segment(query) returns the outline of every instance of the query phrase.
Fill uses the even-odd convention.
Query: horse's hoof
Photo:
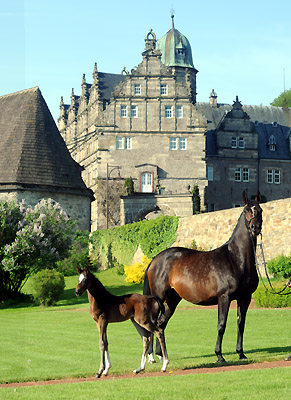
[[[226,361],[222,356],[218,358],[217,363],[218,364],[226,363]]]
[[[100,378],[102,374],[102,371],[98,371],[95,377],[98,378]]]
[[[291,361],[291,354],[287,356],[285,360],[286,361]]]

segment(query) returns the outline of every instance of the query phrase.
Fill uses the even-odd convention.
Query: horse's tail
[[[151,290],[149,285],[148,274],[148,269],[150,268],[151,264],[152,263],[150,263],[147,268],[144,275],[144,279],[143,292],[144,295],[151,295]]]
[[[163,303],[161,299],[157,296],[150,296],[153,298],[157,301],[159,307],[158,318],[159,316],[160,315],[161,315],[165,313],[165,308]]]

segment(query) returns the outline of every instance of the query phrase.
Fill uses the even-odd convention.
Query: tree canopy
[[[291,89],[288,90],[283,92],[276,98],[271,103],[272,106],[283,107],[291,107]]]

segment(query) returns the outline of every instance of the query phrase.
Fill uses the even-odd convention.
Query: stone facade
[[[146,200],[150,210],[154,196],[168,196],[170,201],[171,196],[188,196],[194,185],[198,185],[201,198],[201,209],[210,211],[239,206],[241,202],[241,194],[244,189],[250,197],[259,191],[269,201],[290,196],[291,170],[290,142],[291,110],[276,107],[242,106],[237,97],[233,105],[218,103],[216,93],[212,89],[208,103],[197,103],[196,98],[196,72],[192,58],[191,47],[186,37],[176,30],[173,23],[171,30],[158,41],[151,29],[147,35],[141,63],[129,72],[124,68],[120,75],[99,72],[95,63],[93,74],[93,83],[88,85],[84,75],[81,83],[82,93],[79,97],[72,90],[71,105],[66,105],[61,99],[59,129],[74,159],[84,167],[83,178],[88,187],[96,194],[96,199],[92,205],[92,230],[101,229],[107,227],[104,203],[109,191],[100,190],[102,181],[108,183],[107,188],[116,187],[120,196],[125,178],[133,177],[136,203],[134,212],[127,211],[121,217],[122,221],[132,222],[128,215],[144,214],[145,193],[152,193]],[[119,223],[120,218],[109,218],[109,227]],[[123,200],[121,204],[128,210],[127,204],[132,206],[132,199]],[[117,203],[117,199],[110,201],[109,208],[116,209]],[[169,214],[175,215],[180,212],[169,207]],[[140,213],[135,209],[139,204],[141,208]],[[189,207],[189,212],[193,212],[193,208]],[[117,189],[117,179],[120,183]]]
[[[170,68],[161,62],[161,51],[156,48],[156,39],[152,30],[147,36],[145,50],[142,54],[143,60],[137,68],[126,74],[114,89],[108,102],[100,96],[100,83],[102,79],[102,73],[98,73],[96,64],[93,73],[93,84],[88,88],[83,76],[82,95],[78,98],[72,93],[70,106],[61,105],[61,115],[59,119],[59,129],[76,161],[85,167],[83,177],[88,186],[96,193],[98,181],[108,179],[110,185],[113,179],[117,179],[119,172],[121,181],[132,176],[134,183],[135,192],[167,196],[180,195],[188,195],[194,184],[198,184],[203,199],[206,182],[205,146],[205,120],[195,107],[196,95],[196,71],[194,67],[182,67],[178,65]],[[102,199],[92,204],[92,230],[104,228],[104,212],[101,207]],[[177,209],[169,210],[170,214],[177,214]],[[193,207],[189,207],[189,212],[193,213]],[[139,204],[144,202],[142,195]],[[108,226],[114,226],[111,220]],[[170,199],[167,204],[170,208]]]
[[[16,189],[8,192],[0,192],[0,200],[7,201],[11,201],[20,202],[24,199],[27,204],[29,204],[34,207],[37,203],[43,199],[51,199],[60,204],[62,208],[73,220],[77,221],[76,228],[83,231],[90,230],[91,206],[91,200],[89,197],[85,197],[81,195],[62,193],[43,191],[17,190]]]

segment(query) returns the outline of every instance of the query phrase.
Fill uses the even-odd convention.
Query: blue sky
[[[151,27],[159,39],[171,28],[170,10],[175,9],[175,27],[188,38],[191,44],[194,64],[199,71],[197,78],[197,101],[208,101],[209,94],[213,88],[217,93],[219,102],[232,103],[237,94],[243,104],[254,105],[267,105],[284,90],[284,81],[286,90],[291,87],[291,31],[290,26],[291,4],[290,0],[244,0],[240,1],[194,0],[164,0],[140,2],[136,1],[64,0],[0,0],[0,19],[1,50],[0,75],[0,95],[6,94],[36,86],[40,89],[55,119],[59,116],[60,97],[64,96],[64,102],[69,104],[72,87],[80,95],[82,76],[84,72],[88,83],[92,83],[92,74],[95,61],[100,72],[120,73],[124,66],[130,71],[141,62],[145,36]]]

